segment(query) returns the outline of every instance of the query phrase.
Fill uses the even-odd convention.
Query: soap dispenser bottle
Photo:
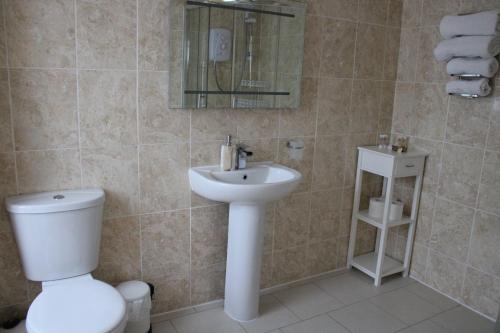
[[[226,141],[221,147],[220,162],[221,170],[225,171],[229,171],[232,169],[233,163],[234,148],[232,144],[232,139],[231,135],[227,135]]]

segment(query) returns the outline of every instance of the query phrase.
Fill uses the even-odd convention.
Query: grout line
[[[137,177],[138,202],[139,210],[142,211],[142,206],[141,185],[140,178],[141,180],[140,165],[141,167],[140,158],[141,143],[140,134],[140,127],[139,104],[139,0],[136,0],[136,46],[136,67],[135,71],[136,75],[136,91],[136,129],[137,151],[136,155],[137,159]],[[143,259],[144,255],[143,248],[143,215],[139,215],[139,243],[140,265],[140,272],[141,280],[144,280],[144,270]]]

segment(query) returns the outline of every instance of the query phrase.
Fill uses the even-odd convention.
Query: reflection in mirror
[[[233,1],[171,0],[170,65],[169,101],[172,108],[299,108],[303,54],[305,14],[305,2],[286,0],[273,1],[269,0]]]

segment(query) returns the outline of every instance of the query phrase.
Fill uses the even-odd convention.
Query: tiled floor
[[[486,319],[452,301],[427,287],[407,278],[396,278],[385,281],[380,288],[374,288],[371,279],[356,271],[350,271],[343,274],[292,286],[261,297],[260,317],[250,322],[239,323],[229,318],[224,312],[222,306],[198,307],[186,312],[182,316],[153,324],[153,333],[330,333],[390,333],[394,332],[409,333],[492,333],[494,324]]]

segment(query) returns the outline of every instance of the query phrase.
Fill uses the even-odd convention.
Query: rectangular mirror
[[[297,108],[300,104],[300,99],[306,7],[304,2],[285,0],[215,0],[211,1],[191,0],[171,0],[170,21],[170,66],[169,99],[171,108]]]

